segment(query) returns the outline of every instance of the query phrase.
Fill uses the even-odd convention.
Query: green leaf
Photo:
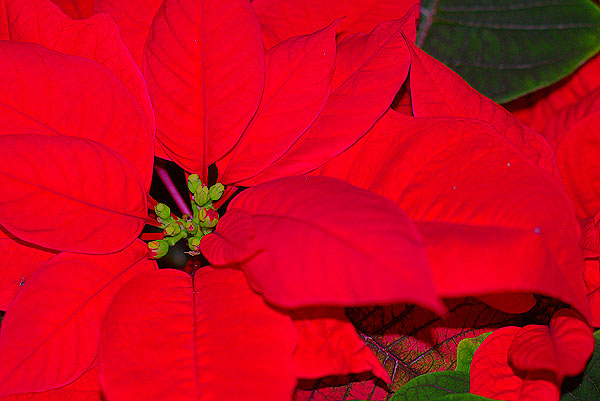
[[[460,371],[464,372],[469,373],[470,369],[471,362],[475,351],[485,338],[493,332],[488,332],[473,338],[466,338],[460,341],[457,350],[457,362],[456,371]]]
[[[591,358],[583,374],[577,378],[576,388],[563,394],[560,401],[571,401],[575,400],[580,401],[596,401],[600,399],[600,329],[594,333],[595,343],[595,348]]]
[[[589,0],[422,0],[417,43],[425,51],[441,61],[460,75],[475,89],[499,103],[503,103],[553,83],[572,72],[600,50],[600,9]]]
[[[444,371],[431,373],[417,377],[409,382],[391,397],[390,401],[482,401],[488,399],[473,394],[469,394],[469,375],[467,372],[453,371]]]

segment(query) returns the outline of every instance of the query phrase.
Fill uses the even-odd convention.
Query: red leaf
[[[119,251],[132,242],[140,234],[146,219],[146,194],[137,171],[121,155],[97,142],[70,136],[22,135],[0,135],[0,186],[4,190],[0,205],[0,224],[10,232],[23,240],[48,248],[72,252],[95,253],[107,253]]]
[[[0,20],[6,20],[6,29],[0,29],[0,39],[41,44],[45,47],[63,53],[87,58],[96,62],[109,69],[125,86],[135,98],[144,111],[150,127],[150,132],[154,132],[154,115],[150,100],[142,74],[122,40],[117,26],[111,18],[102,14],[96,15],[84,21],[73,20],[65,15],[49,0],[3,0],[4,7],[0,7]],[[93,12],[93,0],[88,4],[75,0],[64,0],[56,3],[62,6],[70,6],[74,13],[81,7],[81,12]]]
[[[508,360],[516,370],[532,371],[537,370],[544,370],[553,372],[561,381],[564,376],[574,376],[583,372],[594,348],[594,339],[590,328],[579,315],[569,309],[562,309],[553,315],[549,325],[528,325],[518,331],[508,350]]]
[[[143,180],[144,188],[149,189],[152,172],[153,155],[152,149],[153,133],[145,115],[131,94],[113,74],[101,66],[88,60],[59,53],[31,43],[0,42],[0,90],[0,135],[27,134],[61,135],[91,139],[105,145],[122,154],[137,168]]]
[[[240,183],[244,186],[250,186],[276,178],[305,173],[318,167],[347,148],[365,134],[389,107],[407,75],[409,66],[409,55],[403,35],[406,21],[400,20],[381,24],[370,34],[354,34],[347,37],[338,45],[332,92],[319,117],[306,132],[282,157],[255,177]]]
[[[108,399],[124,401],[130,400],[172,398],[174,394],[179,401],[204,399],[217,401],[242,400],[290,400],[295,386],[292,353],[296,344],[294,327],[288,317],[268,307],[261,298],[249,288],[242,272],[232,269],[216,269],[205,267],[196,272],[192,283],[191,277],[181,271],[163,270],[141,274],[134,279],[119,292],[108,313],[102,329],[101,358],[101,383]]]
[[[33,275],[27,284],[11,304],[2,323],[0,339],[0,375],[3,379],[0,388],[1,395],[50,390],[67,384],[78,378],[92,365],[97,353],[101,322],[108,307],[119,288],[137,272],[156,268],[155,262],[147,259],[147,246],[140,241],[118,253],[107,255],[89,255],[62,253],[52,259]]]
[[[201,241],[204,256],[214,265],[224,265],[233,264],[244,260],[250,257],[259,251],[254,241],[256,229],[252,216],[241,210],[235,209],[231,209],[220,219],[216,231],[211,235],[203,237]]]
[[[187,171],[205,174],[205,168],[225,155],[235,144],[255,112],[261,99],[264,81],[264,56],[258,20],[248,0],[234,0],[225,2],[213,0],[165,0],[155,17],[145,49],[144,70],[156,114],[157,126],[157,139],[170,157]]]
[[[600,72],[600,55],[596,55],[570,76],[549,87],[537,91],[529,95],[519,99],[506,106],[520,119],[533,129],[539,132],[543,131],[549,118],[562,108],[576,102],[585,97],[591,92],[600,87],[600,82],[598,79]]]
[[[578,240],[579,230],[570,201],[561,184],[546,171],[534,165],[490,125],[473,120],[445,119],[407,119],[396,113],[407,122],[394,125],[392,121],[381,129],[380,140],[374,139],[362,148],[361,156],[367,162],[380,158],[375,164],[358,175],[358,183],[376,193],[395,201],[417,225],[423,236],[438,293],[445,297],[492,294],[533,292],[555,297],[573,305],[587,315],[587,305],[581,280],[582,268]],[[358,159],[354,165],[347,161],[340,166],[352,166],[346,177],[351,183],[362,160]]]
[[[410,73],[410,84],[414,117],[465,117],[484,121],[489,123],[521,152],[537,164],[549,171],[559,176],[553,152],[542,136],[528,128],[503,108],[474,90],[461,78],[447,67],[415,46],[410,44],[412,52],[412,61]]]
[[[74,19],[82,19],[91,17],[94,13],[94,0],[51,0],[60,7],[65,14]]]
[[[521,328],[510,326],[497,330],[485,339],[475,352],[470,369],[470,392],[480,396],[508,401],[537,401],[541,400],[548,401],[558,400],[560,395],[560,381],[550,372],[526,372],[513,370],[509,364],[507,354],[513,340]]]
[[[60,388],[43,392],[35,393],[29,393],[14,395],[3,397],[3,401],[89,401],[105,401],[101,394],[99,380],[99,368],[93,368],[85,373],[80,378],[69,384]]]
[[[271,47],[279,42],[294,36],[310,33],[327,25],[337,18],[344,17],[338,30],[341,37],[349,33],[370,32],[380,23],[401,18],[409,14],[413,24],[419,13],[419,2],[414,0],[403,0],[399,1],[389,0],[345,0],[339,1],[329,0],[298,0],[294,1],[276,0],[254,0],[252,4],[260,20],[266,48]],[[407,32],[408,37],[414,42],[416,37],[416,30],[413,25],[412,31]]]
[[[108,13],[118,24],[120,33],[124,41],[131,52],[135,61],[141,68],[144,45],[148,36],[148,32],[156,13],[163,1],[161,0],[95,0],[95,6],[96,12],[101,12]]]
[[[342,308],[328,307],[320,307],[315,309],[309,308],[289,311],[298,332],[298,344],[294,352],[294,362],[298,378],[316,378],[334,375],[345,375],[351,373],[358,373],[369,371],[386,382],[391,383],[388,373],[381,365],[373,353],[366,345],[364,341],[358,336],[354,327],[347,319]]]
[[[0,260],[0,310],[6,310],[10,302],[29,280],[29,278],[37,269],[51,258],[57,253],[41,249],[18,239],[3,230],[0,225],[0,247],[3,256]]]
[[[318,116],[324,106],[329,94],[336,53],[335,32],[337,21],[327,28],[310,35],[291,38],[268,51],[265,56],[266,72],[264,93],[258,111],[228,158],[217,164],[220,174],[220,181],[229,184],[251,177],[265,168],[286,152],[299,137],[305,132]]]
[[[418,234],[411,223],[396,205],[367,191],[356,188],[341,181],[323,177],[291,177],[273,181],[247,190],[233,199],[228,208],[250,214],[256,228],[255,248],[265,250],[241,264],[251,286],[271,302],[284,307],[296,307],[326,304],[343,306],[380,303],[411,302],[421,304],[438,312],[444,311],[429,281],[429,270]],[[216,253],[208,241],[212,234],[203,238],[201,248],[207,257]],[[216,234],[233,229],[219,223]]]
[[[579,101],[563,108],[547,119],[546,127],[543,133],[554,149],[565,187],[573,199],[578,216],[582,218],[595,216],[600,210],[600,145],[600,134],[597,129],[600,122],[600,88]]]

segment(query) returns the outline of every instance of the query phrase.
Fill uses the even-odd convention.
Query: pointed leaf
[[[403,35],[406,25],[405,19],[380,24],[369,34],[354,34],[349,36],[338,45],[332,92],[319,117],[306,132],[282,157],[258,175],[248,180],[243,181],[240,185],[249,186],[272,179],[286,176],[306,173],[318,167],[347,148],[365,134],[389,107],[403,83],[408,72],[410,57]]]
[[[18,135],[0,135],[0,185],[3,189],[3,196],[0,200],[0,224],[7,230],[21,239],[48,248],[72,252],[95,253],[107,253],[121,250],[136,238],[145,224],[147,211],[145,191],[140,178],[133,166],[119,154],[97,142],[73,137],[22,134]]]
[[[469,86],[458,75],[426,53],[412,45],[412,59],[410,77],[411,95],[414,117],[463,117],[477,119],[490,123],[524,154],[537,164],[554,173],[558,176],[558,171],[552,150],[544,139],[537,133],[529,129],[503,108],[477,92]]]
[[[511,0],[497,0],[492,3],[481,1],[464,2],[453,0],[423,0],[422,5],[418,44],[427,52],[447,65],[462,76],[477,90],[500,103],[508,101],[552,83],[569,74],[600,49],[600,11],[596,5],[587,0],[544,0],[528,3]]]
[[[291,38],[271,49],[265,55],[266,72],[264,93],[258,111],[228,158],[217,164],[220,174],[220,182],[227,184],[251,177],[265,168],[287,151],[315,120],[323,108],[330,92],[330,85],[334,67],[336,50],[335,33],[337,21],[327,28],[310,35]]]
[[[295,385],[292,353],[295,346],[295,330],[289,318],[267,306],[261,298],[249,288],[242,272],[232,269],[215,269],[205,266],[195,273],[194,280],[182,271],[164,270],[140,274],[119,292],[108,313],[102,329],[101,358],[101,383],[108,399],[116,399],[124,401],[146,399],[151,400],[172,398],[176,393],[178,401],[208,399],[217,401],[236,400],[290,400]]]
[[[51,258],[57,253],[46,250],[40,248],[22,241],[6,232],[0,227],[0,249],[2,249],[2,257],[0,260],[0,310],[6,310],[9,304],[16,295],[28,282],[30,277],[37,269]]]
[[[155,262],[147,259],[147,246],[140,241],[120,252],[108,255],[89,255],[62,253],[51,260],[38,271],[11,304],[3,321],[0,339],[0,375],[3,379],[0,385],[0,395],[45,391],[66,385],[79,377],[92,365],[97,353],[101,321],[116,292],[131,277],[138,272],[157,268]]]
[[[358,373],[369,371],[387,383],[391,383],[389,375],[362,339],[358,336],[354,327],[347,319],[342,308],[330,307],[321,307],[290,310],[289,313],[298,332],[298,344],[294,352],[294,363],[298,378],[316,378],[334,375],[345,375],[351,373]]]
[[[105,401],[101,393],[99,381],[99,369],[95,367],[85,373],[75,381],[60,388],[43,392],[33,393],[29,393],[14,395],[3,397],[3,401],[90,401]]]
[[[96,12],[108,13],[118,24],[120,33],[135,61],[141,68],[144,45],[148,36],[149,29],[152,23],[153,19],[163,0],[95,0],[95,6]]]
[[[520,370],[541,370],[552,371],[560,378],[577,375],[583,371],[594,348],[594,341],[590,327],[585,323],[579,315],[569,309],[562,309],[552,317],[549,326],[541,325],[528,325],[521,329],[516,335],[510,346],[508,353],[509,361],[514,368]]]
[[[257,109],[261,98],[264,81],[264,56],[259,23],[248,0],[219,1],[165,0],[154,19],[144,53],[144,73],[155,110],[157,123],[157,139],[171,158],[187,171],[204,174],[207,166],[218,160],[233,147]]]
[[[272,302],[283,307],[295,307],[325,304],[342,306],[378,303],[411,302],[420,304],[439,312],[443,310],[429,281],[429,272],[419,235],[401,210],[392,202],[338,180],[322,177],[290,177],[269,182],[245,191],[233,199],[227,208],[233,210],[238,209],[250,214],[256,228],[256,248],[265,250],[241,264],[252,287]],[[207,256],[215,253],[207,242],[212,234],[203,238],[201,248]],[[219,225],[216,231],[229,230],[225,225]]]
[[[260,20],[266,47],[269,48],[278,43],[293,36],[311,33],[329,24],[337,18],[344,17],[339,28],[339,33],[342,37],[349,33],[370,32],[379,23],[404,17],[407,13],[411,13],[413,21],[417,16],[419,2],[414,0],[402,0],[398,1],[388,0],[343,0],[339,1],[327,0],[299,0],[293,1],[271,0],[253,0],[252,4]],[[414,42],[416,34],[416,30],[413,26],[413,31],[409,33]]]
[[[84,21],[73,20],[65,15],[50,0],[32,0],[28,1],[12,0],[3,0],[4,7],[0,7],[0,20],[6,20],[6,30],[0,29],[0,38],[6,40],[37,43],[47,48],[63,53],[90,59],[109,69],[125,86],[132,94],[145,113],[150,132],[154,132],[154,114],[144,79],[140,71],[120,36],[119,28],[111,18],[103,14],[96,15]],[[94,1],[62,0],[58,5],[65,6],[75,13],[83,13],[87,17],[93,14]]]
[[[8,42],[0,41],[0,98],[0,135],[30,133],[49,135],[61,135],[91,139],[109,147],[125,156],[137,169],[141,175],[145,188],[149,188],[151,178],[153,158],[152,149],[153,134],[146,116],[132,95],[114,75],[98,64],[79,57],[65,55],[31,43]]]
[[[405,123],[387,125],[388,133],[366,145],[354,164],[347,160],[343,165],[352,166],[345,178],[353,183],[354,174],[358,175],[357,183],[396,202],[416,224],[423,235],[437,290],[443,297],[492,294],[539,293],[558,298],[574,306],[587,316],[588,310],[581,281],[582,267],[579,246],[579,228],[570,201],[561,184],[547,172],[533,164],[490,125],[473,120],[445,119],[406,119]],[[357,174],[362,159],[368,162],[378,159],[374,166]]]
[[[560,381],[550,372],[540,371],[536,372],[516,371],[509,365],[507,353],[513,340],[519,331],[519,327],[509,326],[497,330],[485,339],[475,352],[470,371],[470,392],[480,396],[509,401],[533,401],[546,400],[551,401],[559,399],[560,391]]]

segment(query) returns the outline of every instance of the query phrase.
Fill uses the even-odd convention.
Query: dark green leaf
[[[596,401],[600,399],[600,330],[594,333],[595,343],[595,348],[592,356],[584,372],[580,377],[576,378],[577,382],[576,388],[563,394],[560,400],[563,401],[571,401],[575,400],[580,401]]]
[[[465,372],[453,371],[444,371],[442,372],[435,372],[420,376],[410,381],[393,396],[390,401],[482,401],[487,399],[473,394],[469,394],[469,374]]]
[[[447,65],[459,74],[472,86],[483,94],[498,102],[503,103],[550,84],[571,73],[600,49],[600,9],[589,0],[422,0],[417,44],[427,52]]]
[[[487,336],[488,336],[493,332],[488,332],[473,338],[466,338],[461,340],[457,348],[457,362],[456,371],[459,371],[469,373],[470,367],[474,352]]]

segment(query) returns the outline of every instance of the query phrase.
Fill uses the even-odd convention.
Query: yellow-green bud
[[[219,183],[217,183],[209,188],[209,196],[211,200],[216,201],[220,199],[224,192],[224,188],[223,184]]]

